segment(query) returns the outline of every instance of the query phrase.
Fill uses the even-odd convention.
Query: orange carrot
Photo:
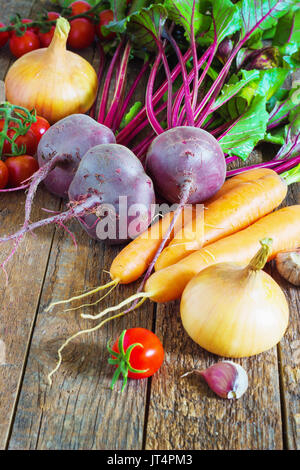
[[[206,244],[239,230],[250,224],[274,209],[281,203],[287,193],[287,184],[271,169],[255,169],[236,176],[226,181],[223,186],[215,196],[208,201],[208,207],[209,217],[204,220],[207,225],[203,239]],[[111,281],[88,292],[68,299],[52,303],[47,310],[58,304],[62,304],[81,299],[108,288],[114,289],[119,283],[126,284],[136,281],[147,269],[153,260],[172,219],[173,212],[166,215],[146,231],[123,248],[113,261],[110,270]],[[184,211],[182,216],[176,222],[168,242],[181,231],[183,226],[191,229],[192,234],[196,233],[194,229],[196,211]],[[174,244],[175,252],[180,252],[182,246]],[[198,245],[194,245],[193,249],[199,249]],[[202,229],[203,224],[197,224]]]
[[[215,241],[216,237],[220,238],[244,227],[276,208],[282,202],[286,195],[287,187],[279,176],[273,170],[265,169],[256,169],[247,171],[230,179],[228,179],[214,197],[208,201],[208,206],[212,205],[212,209],[208,213],[213,215],[209,217],[206,223],[212,225],[205,228],[205,239]],[[171,219],[170,214],[166,214],[161,220],[148,229],[148,231],[138,237],[123,248],[113,261],[110,270],[111,278],[123,284],[134,282],[144,273],[154,257],[157,250],[169,226]],[[250,182],[259,194],[263,193],[262,199],[264,202],[265,196],[264,191],[271,191],[267,204],[260,204],[256,211],[251,210],[252,215],[241,216],[244,223],[238,221],[239,217],[235,217],[236,207],[240,202],[239,196],[235,196],[234,190],[238,190],[242,187],[246,193]],[[213,202],[225,197],[227,202],[229,197],[235,197],[236,202],[235,207],[231,208],[232,218],[235,218],[236,230],[233,223],[226,221],[225,235],[220,234],[220,232],[224,233],[220,222],[220,218],[212,211],[220,209],[220,204],[213,205]],[[186,213],[184,213],[184,222],[180,217],[176,224],[173,232],[176,238],[173,243],[180,242],[180,234],[182,227],[193,230],[196,227],[193,216],[190,222],[186,219]],[[222,217],[222,222],[224,222],[224,217],[229,214],[229,207],[228,212],[223,210]],[[255,190],[249,191],[248,205]],[[201,220],[198,226],[201,227]],[[266,183],[265,188],[262,184]],[[196,249],[201,248],[197,245]],[[169,250],[166,246],[165,250]]]
[[[156,261],[155,268],[156,271],[176,263],[187,256],[203,247],[229,235],[243,229],[270,212],[280,205],[287,193],[287,184],[276,172],[270,169],[255,169],[244,173],[228,180],[227,187],[223,189],[225,185],[221,189],[214,197],[205,203],[204,220],[204,231],[195,228],[198,221],[201,228],[201,220],[195,220],[184,226],[182,230],[176,233],[175,237],[163,251]]]
[[[119,284],[127,284],[135,281],[145,272],[153,259],[159,247],[164,236],[168,229],[173,217],[173,212],[169,212],[161,219],[150,227],[143,233],[124,247],[121,251],[114,259],[110,268],[110,275],[112,280],[104,285],[99,286],[85,293],[63,300],[52,302],[46,309],[47,312],[54,306],[64,304],[85,298],[104,290],[110,288],[107,294],[106,294],[93,304],[86,305],[94,305],[103,299]],[[192,210],[183,212],[176,222],[173,231],[171,232],[170,239],[173,237],[174,233],[180,229],[185,224],[189,223],[194,216],[195,211],[192,207]]]
[[[159,247],[164,236],[167,231],[173,216],[173,212],[169,212],[164,217],[154,224],[145,232],[125,246],[121,251],[114,259],[111,266],[110,271],[111,278],[123,284],[127,284],[135,281],[144,273],[153,259],[155,254]],[[193,208],[192,211],[183,212],[181,217],[177,219],[174,229],[169,239],[171,239],[176,232],[181,229],[182,225],[189,223],[195,212]]]
[[[240,263],[246,265],[259,249],[259,240],[269,237],[273,239],[272,249],[270,254],[268,260],[273,259],[279,252],[297,248],[300,244],[300,205],[295,205],[281,209],[262,218],[247,228],[212,244],[193,253],[175,264],[156,272],[150,276],[145,286],[145,296],[157,302],[166,302],[176,299],[180,297],[187,283],[198,273],[207,267],[217,263],[226,262]]]

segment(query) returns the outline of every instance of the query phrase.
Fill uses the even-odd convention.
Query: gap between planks
[[[33,336],[38,314],[42,295],[47,274],[48,270],[49,262],[53,246],[54,239],[56,232],[56,225],[55,225],[52,232],[50,245],[48,251],[47,260],[44,273],[39,292],[37,304],[28,335],[24,358],[22,366],[20,370],[19,380],[16,387],[16,391],[14,403],[12,408],[8,427],[6,436],[4,439],[4,449],[7,450],[8,449],[9,443],[13,428],[16,414],[25,374]],[[34,0],[28,15],[30,18],[35,11],[35,7],[41,7],[39,0]],[[7,65],[3,74],[2,78],[4,79],[10,67],[14,60],[12,57],[8,57]],[[96,56],[96,47],[93,48],[92,64],[93,64]],[[60,202],[60,211],[65,206],[62,200]]]
[[[32,324],[29,333],[22,367],[20,373],[19,381],[17,385],[16,391],[16,395],[13,408],[12,409],[9,425],[6,436],[5,441],[4,449],[7,450],[9,445],[9,442],[13,427],[17,408],[24,378],[26,369],[27,362],[30,350],[33,335],[38,313],[39,311],[40,303],[46,278],[48,271],[49,262],[53,245],[54,239],[56,232],[56,227],[55,225],[52,234],[51,241],[48,252],[47,260],[43,277],[38,298],[38,300],[34,316],[33,317]],[[62,205],[61,203],[60,208],[61,210]]]

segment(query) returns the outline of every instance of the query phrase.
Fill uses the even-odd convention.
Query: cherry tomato
[[[49,31],[42,33],[44,32],[39,32],[38,34],[41,46],[42,47],[47,48],[50,44],[53,38],[55,29],[55,25],[53,25]],[[57,20],[60,16],[57,12],[48,12],[48,19],[51,21]]]
[[[111,40],[117,35],[113,32],[107,34],[103,32],[102,33],[101,27],[106,25],[110,23],[110,22],[114,20],[113,11],[111,10],[103,10],[99,15],[99,22],[96,26],[96,33],[100,40]]]
[[[112,383],[112,388],[121,370],[124,380],[122,391],[126,384],[127,378],[140,379],[150,377],[159,369],[162,364],[164,356],[163,346],[157,336],[152,332],[144,328],[132,328],[127,330],[124,330],[115,342],[112,348],[108,347],[109,352],[113,356],[109,359],[109,363],[114,364],[118,368],[114,375]]]
[[[85,1],[75,1],[70,5],[71,9],[71,16],[73,16],[88,12],[91,8],[91,5]]]
[[[37,142],[38,144],[41,138],[44,134],[50,127],[50,125],[48,121],[44,118],[40,116],[37,116],[37,120],[36,122],[31,124],[30,131],[33,132],[37,140]]]
[[[52,26],[50,30],[47,32],[43,33],[39,32],[38,36],[39,38],[41,47],[46,48],[49,46],[53,38],[54,33],[55,29],[55,26]]]
[[[17,36],[14,32],[9,41],[9,46],[11,51],[14,56],[18,58],[27,53],[40,47],[40,41],[37,35],[33,31],[27,30],[23,36]]]
[[[33,22],[33,21],[34,20],[25,18],[20,21],[24,24],[27,24]],[[27,30],[27,31],[31,31],[37,34],[39,30],[38,31],[38,27],[30,27]],[[26,28],[20,28],[23,30]]]
[[[60,17],[59,13],[55,12],[48,12],[47,15],[49,20],[52,21],[56,20]]]
[[[0,161],[0,189],[4,189],[6,186],[8,182],[9,177],[9,173],[8,168],[5,163],[1,160]]]
[[[21,135],[16,138],[14,142],[20,149],[23,145],[25,153],[32,156],[35,155],[37,149],[38,141],[38,140],[34,133],[30,128],[25,135]],[[3,150],[3,154],[10,154],[12,153],[11,144],[7,141],[5,141],[4,149]],[[9,129],[7,133],[8,137],[11,139],[14,137],[15,131],[14,129]]]
[[[16,187],[21,185],[23,181],[30,177],[34,172],[38,170],[39,166],[35,158],[29,155],[22,155],[20,156],[15,156],[7,158],[5,163],[8,169],[9,175],[9,185],[12,187]]]
[[[2,151],[2,155],[5,155],[11,153],[11,149],[10,144],[6,139],[3,144]],[[0,131],[2,131],[4,126],[5,121],[4,119],[0,119]],[[8,125],[11,127],[14,124]]]
[[[24,24],[32,23],[33,21],[32,19],[24,18],[20,21]],[[38,27],[30,27],[26,30],[28,31],[35,32],[33,33],[38,34]],[[14,34],[15,36],[15,31],[10,31],[9,34],[11,38]],[[21,28],[22,31],[25,31],[25,28]],[[15,24],[13,21],[11,24]]]
[[[4,46],[8,41],[9,37],[9,32],[0,32],[0,47]],[[0,22],[0,28],[2,28],[6,26],[4,23]]]
[[[71,27],[67,41],[69,46],[76,49],[82,49],[90,46],[93,42],[95,35],[95,28],[93,23],[89,20],[85,18],[78,18],[71,21],[70,24]]]
[[[5,140],[3,144],[2,151],[2,155],[7,155],[11,154],[11,145],[9,141],[7,140]],[[9,134],[9,133],[13,127],[16,127],[16,123],[12,121],[8,123],[8,129],[7,134]],[[2,131],[4,127],[5,121],[4,119],[0,119],[0,131]],[[10,138],[10,135],[9,136]]]

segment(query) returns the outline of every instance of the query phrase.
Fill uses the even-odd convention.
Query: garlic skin
[[[248,387],[248,377],[247,373],[243,367],[231,361],[223,361],[209,367],[207,370],[199,372],[213,391],[220,397],[230,399],[238,399],[245,393]]]
[[[276,260],[276,266],[278,271],[282,277],[292,284],[296,286],[300,286],[300,251],[293,251],[280,253],[276,256],[275,262]]]
[[[6,99],[13,104],[22,106],[28,109],[36,108],[37,114],[45,118],[52,124],[71,114],[84,113],[90,109],[97,95],[98,80],[94,68],[82,57],[66,49],[66,43],[70,28],[68,21],[61,16],[57,21],[54,36],[49,47],[35,50],[24,55],[15,61],[9,70],[5,80]]]
[[[182,377],[195,373],[202,376],[212,391],[221,398],[232,399],[238,399],[245,393],[248,387],[248,376],[246,370],[241,366],[231,361],[222,361],[211,366],[204,371],[194,370],[183,374]]]

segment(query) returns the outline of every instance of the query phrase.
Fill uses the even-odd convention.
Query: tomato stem
[[[117,366],[117,368],[113,376],[110,389],[113,390],[115,384],[121,373],[123,377],[123,383],[121,391],[123,392],[126,386],[128,378],[128,371],[138,374],[142,374],[148,371],[148,369],[143,370],[139,370],[132,367],[130,363],[130,359],[131,353],[134,348],[138,346],[143,348],[144,347],[141,343],[137,343],[131,344],[125,352],[124,347],[124,339],[127,331],[126,329],[121,332],[118,342],[119,353],[113,350],[110,346],[111,339],[108,343],[107,348],[108,352],[113,356],[108,359],[109,364]]]
[[[26,146],[23,145],[19,146],[16,143],[16,139],[20,136],[26,134],[30,128],[32,123],[36,122],[36,111],[30,111],[23,107],[14,105],[8,102],[2,102],[0,105],[0,118],[4,120],[4,123],[2,131],[0,131],[0,160],[2,155],[5,141],[8,141],[11,145],[11,156],[20,155],[26,153]],[[8,134],[8,131],[12,129],[15,132],[11,138]],[[15,123],[17,126],[11,126],[11,123]]]

